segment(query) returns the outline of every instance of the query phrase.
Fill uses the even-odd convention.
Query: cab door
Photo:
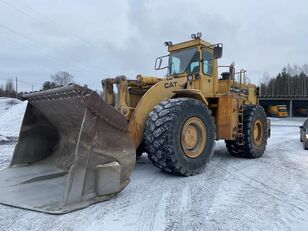
[[[201,76],[202,74],[202,92],[207,96],[212,96],[214,93],[214,84],[215,80],[213,76],[214,76],[214,67],[213,50],[208,48],[203,48],[202,51]]]

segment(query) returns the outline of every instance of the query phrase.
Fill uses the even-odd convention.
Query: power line
[[[63,26],[61,26],[51,19],[47,17],[48,16],[42,14],[28,5],[23,2],[19,1],[23,5],[30,10],[38,15],[45,21],[44,23],[49,26],[50,25],[52,25],[55,30],[65,35],[69,35],[71,40],[73,39],[82,42],[85,46],[90,47],[92,47],[96,49],[99,48],[95,45],[94,45],[88,41],[80,37],[75,34],[74,36],[73,32],[68,28],[65,28],[65,30],[59,29],[62,27],[63,29]],[[21,9],[3,0],[0,0],[0,2],[13,9],[21,13],[26,16],[36,19],[36,17]],[[91,66],[92,66],[95,68],[101,68],[92,64]],[[47,24],[46,22],[47,20]]]
[[[18,82],[25,83],[23,84],[31,85],[40,86],[41,84],[42,83],[35,82],[31,81],[33,82],[27,81],[26,81],[18,79]],[[9,78],[3,79],[5,78],[0,78],[0,81],[5,81],[6,82],[12,80],[13,80],[13,78]]]
[[[37,84],[39,83],[33,84],[36,82],[31,82],[20,80],[16,77],[15,78],[15,88],[16,94],[21,92],[28,91],[33,91],[33,88],[40,89],[42,88],[42,84]],[[0,84],[0,88],[1,87],[5,87],[8,82],[9,81],[13,82],[13,78],[9,78],[5,80],[4,79],[0,79],[0,83],[1,83],[1,81],[5,82],[3,86],[3,84]]]
[[[52,29],[54,29],[62,34],[69,35],[71,39],[79,40],[84,46],[91,47],[98,47],[83,38],[73,34],[71,29],[66,28],[62,30],[64,27],[55,22],[53,19],[49,18],[45,15],[34,9],[25,3],[18,0],[18,2],[22,4],[25,8],[20,8],[13,5],[4,0],[0,0],[0,2],[7,6],[24,15],[31,18],[36,19],[34,15],[28,12],[23,9],[26,8],[40,17],[44,22],[42,22],[48,26],[52,25]],[[10,32],[16,36],[16,35],[22,38],[23,40],[30,41],[30,45],[24,41],[23,42],[19,40],[14,40],[10,38],[5,40],[9,40],[14,43],[20,44],[24,44],[34,52],[42,54],[42,49],[37,49],[38,46],[46,48],[46,44],[45,44],[14,29],[3,24],[0,24],[0,27]],[[102,74],[90,69],[79,62],[67,62],[70,60],[65,58],[63,62],[68,64],[71,70],[81,70],[86,72],[96,74],[94,75],[98,77]],[[49,48],[48,50],[48,54],[43,56],[53,61],[58,64],[59,64],[59,56],[51,56]],[[24,81],[20,81],[30,85],[31,83]],[[63,60],[64,56],[61,56],[62,61]],[[54,54],[56,52],[52,50]],[[64,63],[60,62],[62,64]],[[97,69],[97,67],[94,68]],[[101,69],[101,67],[98,68]]]
[[[88,41],[77,35],[68,28],[66,27],[64,28],[63,25],[61,25],[56,22],[51,18],[43,14],[31,7],[23,1],[17,0],[17,1],[30,10],[41,17],[44,20],[49,22],[49,24],[53,24],[54,27],[60,32],[65,33],[63,34],[68,34],[69,31],[69,35],[73,36],[79,40],[83,42],[89,46],[92,47],[97,48],[97,45],[94,44]],[[63,28],[61,29],[66,29],[64,30],[60,30],[61,26]],[[2,0],[0,0],[0,1],[4,1]]]
[[[15,30],[0,23],[0,27],[1,27],[6,30],[21,37],[22,37],[22,39],[28,40],[32,43],[36,42],[38,44],[43,47],[46,47],[45,44],[44,44],[37,40],[29,37]],[[94,73],[92,74],[101,75],[92,70],[85,67],[81,64],[83,70],[89,72]],[[69,60],[64,60],[67,64],[71,66],[71,65],[75,65],[76,63],[69,62],[67,61]],[[58,61],[58,57],[54,57],[56,58],[54,59]],[[78,61],[77,63],[78,64]],[[80,66],[80,63],[79,64]]]

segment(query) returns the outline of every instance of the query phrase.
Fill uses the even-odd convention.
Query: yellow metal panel
[[[199,90],[195,89],[181,89],[173,91],[175,93],[179,96],[181,97],[185,97],[197,99],[201,101],[207,105],[208,105],[208,102],[202,94],[203,93]]]
[[[230,86],[230,80],[220,80],[218,81],[218,85],[217,92],[220,93],[225,93],[229,92]]]
[[[168,51],[171,52],[182,49],[191,47],[195,46],[195,47],[200,45],[205,46],[209,46],[213,45],[208,42],[204,40],[200,39],[194,39],[196,40],[191,40],[176,44],[168,47]]]
[[[165,80],[161,81],[156,84],[146,92],[139,102],[132,115],[129,124],[129,128],[133,142],[136,148],[139,146],[142,141],[147,118],[149,114],[153,109],[157,105],[162,101],[172,98],[176,93],[172,92],[175,90],[184,88],[187,82],[187,78],[173,78],[175,79]]]
[[[248,101],[252,104],[257,104],[256,92],[256,88],[253,84],[252,86],[249,86],[248,91],[249,95],[248,96]]]
[[[227,95],[225,96],[221,96],[219,99],[218,113],[217,130],[217,139],[233,140],[235,139],[234,134],[235,134],[237,130],[238,116],[238,102],[236,98],[235,98],[231,95]]]

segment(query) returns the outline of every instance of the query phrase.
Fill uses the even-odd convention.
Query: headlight
[[[305,135],[308,140],[308,134],[305,134]]]

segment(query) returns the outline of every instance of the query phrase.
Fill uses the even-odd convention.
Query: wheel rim
[[[260,145],[262,144],[263,136],[264,132],[263,134],[263,128],[262,124],[260,120],[256,120],[256,121],[253,127],[253,140],[256,145]]]
[[[206,143],[206,128],[202,120],[197,117],[192,117],[186,121],[183,126],[181,133],[181,145],[185,155],[191,158],[195,158],[201,155],[205,147]]]

